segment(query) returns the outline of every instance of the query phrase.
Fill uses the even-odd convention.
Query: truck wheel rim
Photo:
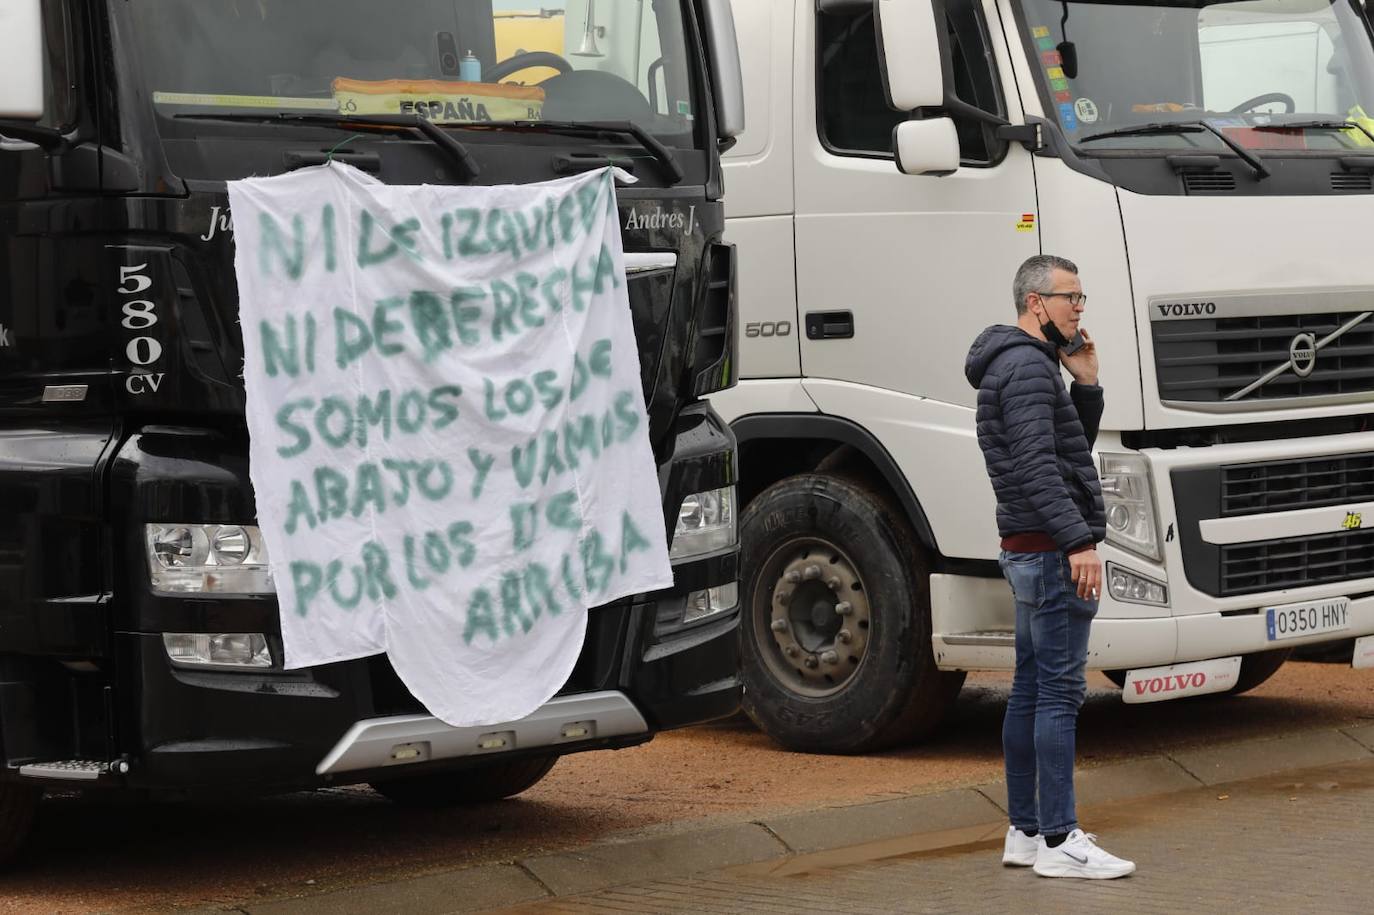
[[[832,695],[843,689],[861,666],[866,655],[871,631],[871,616],[867,591],[853,562],[842,550],[822,539],[808,538],[785,543],[764,563],[752,614],[764,663],[777,681],[799,695],[816,698]]]

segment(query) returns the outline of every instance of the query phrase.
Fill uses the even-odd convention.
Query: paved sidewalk
[[[1369,912],[1374,907],[1368,850],[1374,810],[1374,761],[1364,760],[1086,808],[1080,814],[1086,827],[1100,831],[1107,850],[1138,862],[1137,874],[1117,881],[1050,880],[1026,870],[1000,867],[1001,825],[953,848],[925,852],[904,847],[898,839],[718,870],[704,876],[647,881],[577,896],[566,896],[500,910],[508,915],[583,915],[594,912],[677,913],[963,913],[1024,911],[1158,913],[1226,912],[1230,913]]]

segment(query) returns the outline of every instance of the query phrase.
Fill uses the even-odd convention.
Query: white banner
[[[672,577],[627,292],[612,175],[608,170],[543,184],[489,187],[391,187],[345,165],[330,164],[277,177],[230,182],[244,350],[252,483],[279,599],[287,668],[297,668],[387,652],[402,680],[431,713],[453,726],[480,725],[520,719],[547,701],[568,678],[582,646],[588,608],[631,594],[669,587]]]

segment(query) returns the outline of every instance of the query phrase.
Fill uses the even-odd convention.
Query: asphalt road
[[[459,810],[418,812],[398,809],[364,787],[208,804],[135,807],[68,798],[49,799],[29,848],[0,877],[0,912],[139,912],[234,903],[375,882],[560,849],[614,836],[621,837],[847,801],[893,797],[996,779],[1000,772],[1000,720],[1006,697],[1006,677],[984,674],[971,679],[945,729],[925,745],[861,758],[810,756],[783,752],[739,719],[662,736],[644,747],[563,759],[544,782],[517,800]],[[1317,726],[1352,724],[1374,719],[1374,673],[1340,665],[1290,662],[1271,682],[1245,697],[1212,697],[1130,707],[1096,674],[1080,728],[1080,762],[1085,766],[1217,741],[1275,735]]]

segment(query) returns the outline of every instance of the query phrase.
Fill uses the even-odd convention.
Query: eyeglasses
[[[1071,305],[1075,307],[1086,304],[1087,298],[1086,294],[1079,292],[1037,292],[1042,297],[1066,297]]]

